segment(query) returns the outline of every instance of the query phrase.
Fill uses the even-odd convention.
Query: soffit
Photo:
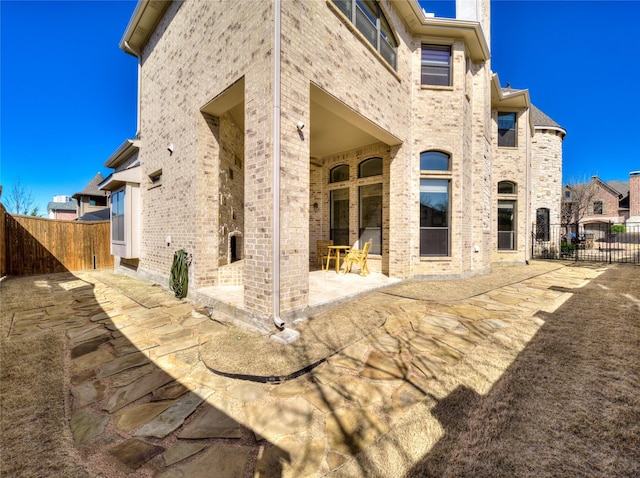
[[[120,48],[126,52],[138,56],[167,9],[171,2],[170,0],[139,0],[133,13],[120,43]]]
[[[122,164],[130,157],[139,150],[140,142],[139,140],[135,140],[127,139],[121,145],[105,162],[104,165],[106,167],[115,169]]]
[[[140,184],[142,181],[142,167],[139,165],[120,171],[114,173],[108,176],[99,186],[101,190],[112,191],[117,189],[127,183]]]
[[[382,142],[391,146],[398,145],[403,142],[394,135],[385,130],[358,113],[327,92],[312,84],[310,94],[310,123],[309,127],[310,143],[310,156],[315,157],[321,157],[375,143]]]
[[[464,41],[470,56],[472,60],[476,62],[485,61],[490,58],[490,50],[483,33],[479,22],[463,20],[431,17],[425,17],[421,7],[416,0],[407,0],[403,1],[393,2],[394,6],[406,25],[414,36],[421,36],[448,39],[459,39]]]
[[[491,96],[493,108],[526,109],[530,107],[530,103],[528,90],[525,89],[521,90],[512,90],[506,91],[501,88],[497,73],[492,76],[492,94]]]
[[[228,111],[241,130],[244,131],[244,76],[201,108],[202,112],[214,116],[219,117]]]

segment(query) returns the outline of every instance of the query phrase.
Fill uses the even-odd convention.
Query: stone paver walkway
[[[412,408],[431,397],[433,387],[468,354],[494,334],[524,320],[534,320],[536,311],[553,311],[569,297],[571,289],[582,286],[605,270],[576,266],[563,268],[464,300],[432,302],[398,297],[379,292],[360,299],[362,307],[378,309],[388,317],[382,328],[350,346],[305,375],[278,385],[232,379],[213,374],[200,359],[200,347],[220,334],[225,326],[195,311],[190,303],[179,300],[160,288],[131,280],[130,293],[113,287],[104,272],[39,276],[25,293],[43,297],[38,306],[25,311],[16,304],[9,337],[26,336],[53,329],[66,332],[69,352],[70,400],[69,423],[77,449],[89,467],[108,476],[209,477],[278,476],[293,477],[353,474],[355,459],[412,413]],[[41,293],[44,286],[49,292],[49,300]]]

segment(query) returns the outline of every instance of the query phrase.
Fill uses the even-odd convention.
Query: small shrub
[[[615,224],[611,225],[611,234],[622,234],[626,233],[626,229],[625,225],[619,224]]]

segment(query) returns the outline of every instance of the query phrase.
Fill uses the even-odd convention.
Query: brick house
[[[369,269],[395,278],[458,277],[486,273],[493,263],[523,263],[529,259],[532,223],[539,216],[559,223],[564,129],[531,104],[528,91],[502,87],[491,69],[489,0],[457,1],[457,19],[435,18],[424,13],[417,0],[379,1],[334,0],[318,1],[280,0],[266,2],[204,1],[162,2],[140,0],[119,46],[139,59],[139,111],[136,138],[125,141],[104,164],[115,170],[100,186],[111,193],[113,251],[117,267],[166,284],[175,250],[184,248],[194,257],[189,270],[190,291],[227,283],[230,277],[244,288],[244,309],[254,322],[264,327],[305,310],[309,303],[309,271],[316,263],[316,240],[324,239],[353,246],[372,240]]]
[[[590,230],[592,225],[598,225],[604,223],[635,225],[640,224],[640,171],[630,172],[629,181],[614,181],[604,182],[597,176],[593,176],[589,182],[572,185],[565,185],[563,191],[563,207],[566,211],[565,223],[569,219],[571,223],[579,223],[582,230],[586,232]]]
[[[47,206],[48,218],[52,219],[67,220],[73,220],[77,219],[77,203],[70,196],[56,196],[53,201],[49,202]]]

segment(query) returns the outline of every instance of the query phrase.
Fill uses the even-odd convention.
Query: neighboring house
[[[73,220],[77,219],[77,208],[76,202],[70,196],[54,196],[54,201],[48,203],[47,209],[49,218],[52,219],[69,220]]]
[[[593,176],[589,182],[564,186],[562,201],[565,213],[565,222],[579,223],[583,231],[588,232],[592,227],[599,228],[601,223],[624,224],[632,225],[640,223],[640,171],[630,172],[630,178],[628,182],[615,180],[607,182],[602,181],[598,176]]]
[[[72,197],[77,201],[78,215],[78,220],[84,221],[89,220],[97,220],[85,218],[85,215],[90,214],[94,215],[100,211],[103,216],[103,220],[108,218],[108,210],[109,212],[107,193],[99,188],[100,183],[102,183],[104,179],[101,173],[97,173],[96,175],[82,191],[75,193]]]
[[[626,203],[628,206],[629,212],[629,216],[626,220],[626,224],[640,226],[640,171],[634,171],[630,173],[629,187],[629,191],[626,199]],[[623,196],[623,203],[625,200]]]
[[[283,317],[303,313],[309,303],[309,269],[316,264],[316,240],[325,239],[355,247],[372,240],[369,269],[396,278],[459,277],[488,272],[492,263],[525,263],[530,257],[533,222],[542,217],[548,223],[559,223],[564,129],[531,104],[528,91],[502,87],[491,69],[489,0],[457,1],[457,19],[435,18],[424,13],[416,0],[362,2],[354,0],[250,2],[156,2],[143,0],[138,3],[119,46],[139,59],[139,110],[137,138],[125,141],[104,164],[115,171],[100,185],[111,197],[112,247],[117,267],[134,268],[138,276],[167,284],[175,250],[184,249],[193,257],[189,272],[190,291],[226,283],[229,276],[244,288],[244,311],[265,327]]]

